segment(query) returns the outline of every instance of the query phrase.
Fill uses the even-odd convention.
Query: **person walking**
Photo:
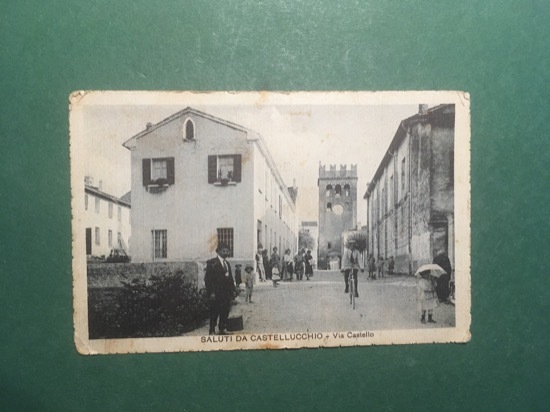
[[[266,279],[265,269],[264,266],[262,254],[263,247],[261,243],[258,243],[258,248],[255,255],[255,260],[260,282],[264,282]]]
[[[393,275],[395,266],[394,256],[390,256],[388,263],[388,273],[391,275]]]
[[[421,323],[426,323],[426,311],[428,314],[428,323],[437,323],[433,318],[433,311],[438,305],[436,292],[435,289],[436,280],[430,275],[429,271],[419,272],[417,283],[417,298],[418,308],[421,312]]]
[[[304,257],[306,279],[309,281],[311,276],[313,276],[313,271],[312,262],[313,258],[310,250],[307,250],[307,251]]]
[[[220,243],[216,250],[217,255],[206,262],[205,283],[206,290],[210,305],[210,320],[209,335],[214,335],[216,324],[218,325],[218,335],[227,335],[226,327],[229,314],[231,301],[235,296],[235,284],[233,278],[230,264],[226,260],[230,253],[229,248],[226,244]]]
[[[283,279],[284,281],[288,281],[292,280],[292,258],[290,249],[286,249],[284,254],[283,257],[282,267]]]
[[[280,257],[278,253],[278,248],[274,246],[272,256],[271,254],[270,264],[272,275],[273,286],[276,287],[278,286],[278,281],[282,280],[281,279],[281,261]]]
[[[384,276],[385,264],[384,258],[381,256],[379,256],[378,267],[378,277],[381,278]]]
[[[368,278],[371,279],[375,279],[376,277],[376,261],[373,255],[374,254],[370,254],[368,261],[368,269],[369,273]]]
[[[304,268],[304,259],[302,251],[298,251],[294,258],[294,267],[296,276],[296,280],[303,280]]]
[[[356,244],[353,239],[348,242],[348,248],[345,250],[343,258],[343,267],[345,286],[345,293],[349,293],[349,279],[350,275],[353,276],[354,281],[355,285],[355,297],[359,297],[358,290],[358,274],[359,268],[363,273],[364,271],[363,263],[359,252],[356,248]]]
[[[262,252],[262,259],[265,272],[266,280],[271,280],[272,274],[271,276],[271,272],[270,259],[269,258],[267,249],[264,249]]]
[[[444,302],[448,301],[450,293],[450,283],[452,271],[451,263],[444,250],[439,250],[437,254],[433,260],[433,263],[439,265],[446,273],[442,274],[437,280],[436,287],[436,291],[438,298],[440,302]]]
[[[246,294],[245,295],[245,302],[249,303],[253,303],[251,297],[252,299],[252,296],[254,281],[256,274],[252,265],[248,264],[245,267],[244,274],[242,278],[243,281],[245,285]]]

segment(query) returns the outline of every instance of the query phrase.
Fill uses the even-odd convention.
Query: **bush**
[[[345,243],[345,247],[349,249],[349,244],[352,239],[355,243],[355,245],[357,250],[362,253],[366,251],[367,247],[367,236],[365,232],[361,232],[357,231],[349,234],[347,238]]]
[[[183,271],[179,270],[173,273],[167,269],[159,274],[151,276],[148,280],[137,278],[127,282],[123,281],[123,286],[119,289],[116,297],[112,298],[111,304],[99,304],[92,299],[89,303],[90,315],[90,338],[97,338],[162,337],[177,336],[199,327],[208,316],[208,301],[197,289],[196,285],[185,278]],[[92,313],[101,309],[102,313],[96,313],[104,322],[93,319]],[[96,325],[96,330],[92,330],[92,325]]]

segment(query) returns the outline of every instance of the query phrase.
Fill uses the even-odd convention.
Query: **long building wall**
[[[368,202],[367,206],[369,238],[369,251],[378,261],[380,256],[386,259],[393,255],[395,262],[395,271],[402,273],[413,273],[420,265],[431,262],[438,251],[444,251],[454,262],[454,168],[454,106],[447,105],[440,108],[440,112],[424,117],[414,117],[403,122],[392,143],[391,152],[383,161],[365,196]]]

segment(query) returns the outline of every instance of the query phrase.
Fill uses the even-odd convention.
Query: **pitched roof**
[[[187,107],[175,113],[155,124],[153,124],[135,135],[123,143],[123,146],[129,150],[131,147],[131,142],[145,136],[151,132],[183,116],[191,113],[205,118],[215,122],[237,130],[243,131],[252,134],[257,134],[257,132],[240,125],[234,123],[209,114],[190,107]]]
[[[124,195],[123,198],[119,198],[115,196],[109,194],[105,192],[94,186],[86,185],[85,183],[85,192],[112,202],[119,205],[124,206],[131,208],[130,200],[123,199],[125,196],[129,196],[130,192]]]

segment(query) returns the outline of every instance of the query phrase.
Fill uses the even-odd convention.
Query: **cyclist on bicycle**
[[[350,240],[348,244],[348,248],[345,250],[343,258],[343,268],[345,284],[345,293],[349,293],[349,278],[350,274],[352,275],[354,280],[355,286],[355,297],[359,296],[357,291],[358,279],[358,273],[359,269],[364,273],[364,268],[363,261],[358,250],[357,251],[355,241]]]

